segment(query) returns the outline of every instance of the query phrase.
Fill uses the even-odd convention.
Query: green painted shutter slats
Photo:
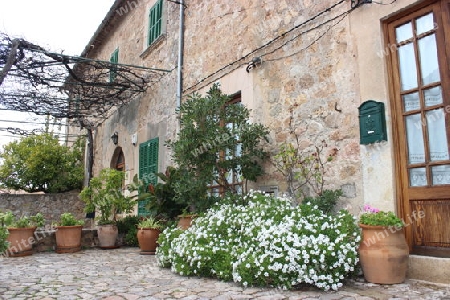
[[[157,184],[157,178],[156,174],[158,171],[158,160],[159,142],[159,138],[157,137],[139,145],[139,178],[147,187],[149,183],[150,184]],[[138,216],[149,216],[149,211],[145,208],[148,201],[144,200],[138,202]]]
[[[148,45],[150,45],[161,35],[162,29],[162,18],[163,2],[162,0],[158,0],[154,6],[150,9],[149,18],[149,26],[148,41]]]
[[[111,54],[110,61],[110,62],[114,64],[118,64],[119,58],[118,60],[119,54],[119,50],[118,48]],[[110,78],[109,78],[111,83],[112,82],[115,80],[117,73],[117,69],[115,66],[111,66],[111,69],[109,74]]]

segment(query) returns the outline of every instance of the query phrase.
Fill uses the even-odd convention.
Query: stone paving
[[[351,280],[345,282],[344,286],[337,292],[324,292],[310,287],[301,290],[289,291],[282,291],[277,289],[255,288],[243,288],[233,283],[227,283],[212,279],[183,277],[172,273],[167,269],[161,269],[157,266],[155,257],[140,255],[138,248],[121,248],[112,250],[86,250],[72,254],[57,254],[52,252],[40,253],[31,256],[19,258],[0,258],[0,299],[69,299],[95,299],[114,300],[125,299],[130,300],[153,299],[213,299],[217,300],[234,299],[257,299],[261,300],[298,299],[346,300],[357,299],[450,299],[450,285],[437,285],[421,281],[407,280],[404,284],[390,285],[377,285]]]

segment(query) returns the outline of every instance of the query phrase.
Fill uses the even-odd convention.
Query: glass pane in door
[[[399,43],[412,38],[413,36],[412,23],[410,22],[407,23],[397,27],[396,30],[396,39],[397,43]]]
[[[398,47],[399,60],[400,68],[401,90],[408,90],[417,87],[417,73],[415,55],[414,51],[414,47],[412,43],[411,43]]]
[[[445,118],[444,109],[442,108],[440,109],[432,110],[426,112],[426,115],[429,145],[430,155],[430,160],[433,161],[445,160],[449,159],[449,156],[447,140],[445,124]]]
[[[431,168],[432,176],[432,181],[433,185],[435,185],[450,184],[450,165],[443,165],[439,166],[435,166]]]
[[[431,34],[433,35],[426,36],[418,40],[420,64],[422,83],[424,85],[440,81],[439,64],[438,65],[437,48],[435,34]]]
[[[438,105],[443,103],[442,92],[441,86],[437,86],[430,89],[428,89],[424,91],[425,105],[426,106],[428,107]]]
[[[427,14],[418,18],[416,21],[416,34],[419,35],[421,34],[432,30],[435,29],[435,24],[433,18],[433,12],[432,14],[431,12]]]
[[[419,94],[418,92],[414,92],[416,93],[406,94],[402,96],[404,108],[404,111],[407,112],[420,109],[420,101]]]
[[[425,162],[425,156],[424,143],[422,131],[422,122],[420,114],[416,114],[405,117],[406,123],[407,139],[408,149],[408,160],[410,164],[421,163]]]
[[[427,184],[426,169],[424,168],[414,168],[409,170],[410,185],[411,187],[426,186]]]

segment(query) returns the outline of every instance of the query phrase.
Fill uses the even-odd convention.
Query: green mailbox
[[[361,104],[359,108],[360,138],[360,144],[369,144],[377,142],[387,141],[386,123],[384,103],[372,100],[368,100]]]

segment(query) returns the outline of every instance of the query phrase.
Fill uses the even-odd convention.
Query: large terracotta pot
[[[369,282],[381,284],[391,284],[402,283],[405,279],[408,267],[409,249],[404,234],[403,229],[398,230],[394,227],[372,226],[364,225],[360,224],[363,235],[359,249],[361,267],[363,271],[365,279]]]
[[[37,227],[30,227],[26,228],[8,228],[9,234],[6,240],[10,243],[7,251],[7,255],[11,257],[19,257],[32,255],[33,251],[32,250],[32,246],[35,242],[34,233]]]
[[[81,242],[82,226],[57,226],[55,234],[56,238],[56,253],[72,253],[77,252],[81,250]]]
[[[185,230],[189,228],[192,224],[192,220],[198,216],[196,215],[182,215],[178,216],[179,220],[177,225],[178,225],[179,228]]]
[[[139,241],[139,246],[141,250],[140,254],[149,255],[154,255],[156,251],[157,245],[157,241],[160,234],[160,230],[151,228],[139,228],[137,233],[138,243]]]
[[[99,225],[98,227],[98,231],[99,247],[103,249],[109,249],[116,248],[119,246],[116,246],[116,242],[118,235],[118,229],[116,225]]]

